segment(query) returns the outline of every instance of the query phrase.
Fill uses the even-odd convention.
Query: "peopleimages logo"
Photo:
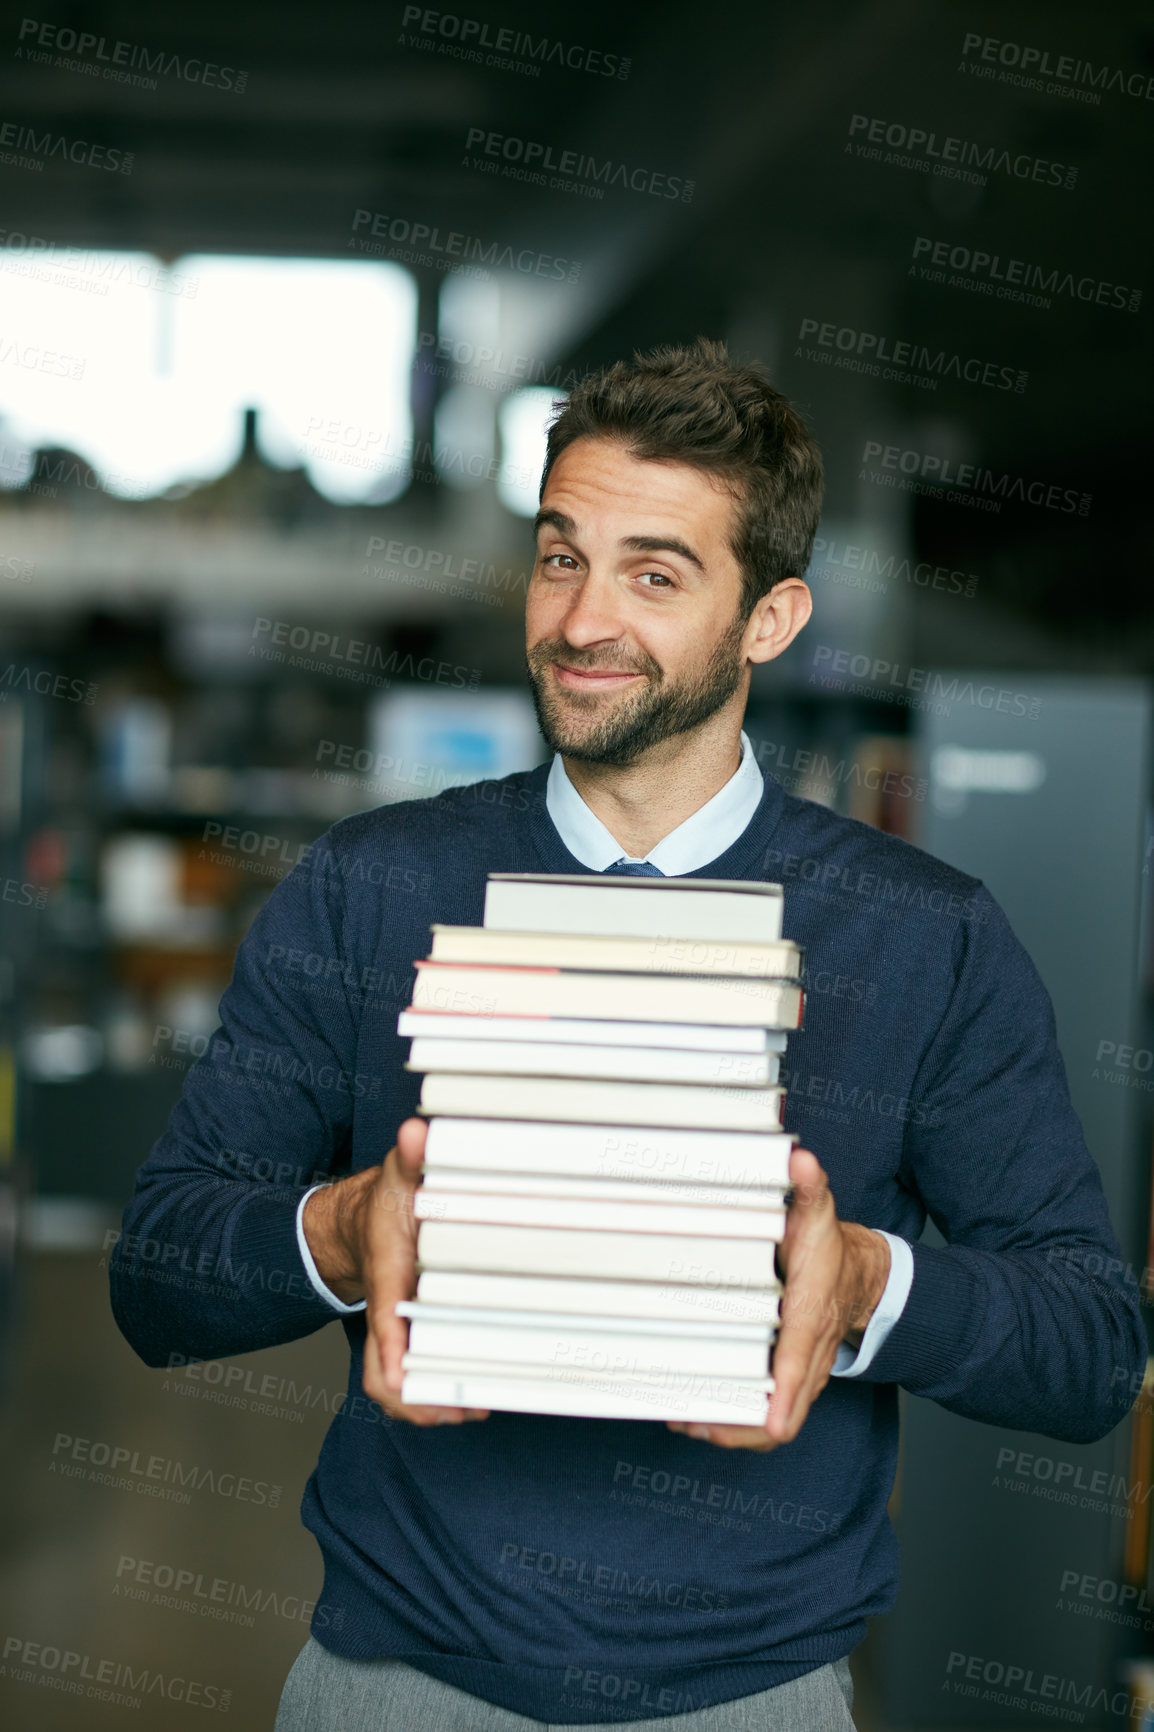
[[[1148,101],[1154,100],[1154,76],[1141,72],[1125,72],[1104,63],[1100,65],[1068,55],[1052,56],[1049,50],[975,33],[965,33],[961,50],[962,60],[959,70],[974,75],[988,77],[1053,94],[1074,95],[1096,102],[1100,99],[1092,93],[1104,90]]]
[[[1149,1500],[1154,1485],[1139,1478],[1129,1482],[1123,1475],[1109,1473],[1104,1469],[1088,1470],[1084,1465],[1003,1446],[998,1451],[992,1487],[1013,1490],[1027,1490],[1029,1494],[1047,1500],[1113,1514],[1126,1518]]]
[[[418,334],[417,350],[424,372],[462,384],[479,384],[491,389],[508,389],[511,383],[540,384],[571,391],[584,377],[571,367],[563,372],[561,362],[550,364],[539,357],[421,330]]]
[[[32,582],[37,568],[33,562],[11,555],[0,554],[0,579],[24,585]]]
[[[133,172],[134,154],[114,147],[78,139],[71,139],[46,131],[40,134],[30,125],[5,121],[0,127],[0,145],[12,147],[13,151],[31,153],[17,157],[8,151],[0,153],[0,159],[18,166],[42,170],[46,159],[59,156],[74,163],[128,175]]]
[[[437,268],[457,271],[473,264],[487,268],[474,274],[484,277],[489,270],[506,269],[522,274],[574,284],[580,280],[582,264],[524,247],[516,248],[504,242],[490,241],[457,230],[444,230],[438,225],[359,208],[353,214],[351,246],[375,256],[390,256],[402,262],[429,263]],[[367,227],[373,242],[359,232]],[[378,243],[392,242],[391,250]]]
[[[242,1583],[219,1577],[208,1578],[201,1570],[121,1554],[111,1589],[113,1595],[254,1628],[254,1612],[307,1623],[315,1617],[318,1626],[344,1627],[344,1608],[317,1602],[304,1596],[271,1589],[251,1588]]]
[[[853,114],[850,118],[845,152],[863,159],[916,170],[983,186],[990,172],[1070,190],[1076,186],[1079,169],[1022,152],[1012,153],[1007,149],[885,119]],[[882,146],[890,147],[883,155]]]
[[[22,691],[90,706],[95,704],[98,687],[96,683],[41,669],[34,672],[30,667],[11,662],[0,673],[0,703],[6,703],[9,693]]]
[[[997,513],[1003,501],[1009,500],[1084,517],[1089,515],[1093,495],[1073,489],[1026,478],[968,463],[955,463],[951,458],[866,439],[862,459],[864,465],[877,464],[882,471],[897,471],[893,476],[865,467],[859,473],[859,479],[941,497]]]
[[[750,1491],[747,1495],[738,1487],[666,1471],[619,1459],[614,1469],[610,1500],[642,1507],[659,1508],[662,1513],[689,1513],[693,1519],[729,1526],[737,1525],[744,1531],[753,1531],[750,1522],[733,1523],[722,1519],[725,1514],[752,1515],[810,1531],[836,1533],[844,1517],[813,1506],[778,1500]]]
[[[232,1691],[218,1685],[152,1670],[126,1662],[78,1652],[11,1634],[5,1640],[0,1666],[15,1682],[46,1685],[64,1693],[139,1709],[146,1695],[221,1712],[229,1712]]]
[[[410,652],[398,661],[399,652],[395,648],[387,653],[378,643],[342,636],[335,632],[262,617],[255,619],[248,655],[257,659],[330,672],[339,676],[387,687],[393,674],[473,691],[477,690],[482,670],[427,657],[415,664]],[[306,653],[289,656],[279,646]],[[370,673],[375,667],[383,670],[379,676]],[[267,636],[268,644],[256,642]]]
[[[48,887],[10,878],[0,879],[0,901],[38,908],[46,906],[49,895]]]
[[[859,695],[873,696],[887,702],[909,702],[911,706],[949,715],[953,703],[966,703],[998,713],[1038,719],[1042,703],[1039,697],[989,685],[975,686],[971,680],[960,681],[957,674],[947,677],[939,671],[895,663],[823,644],[814,646],[810,682],[834,689],[844,689],[846,679],[832,677],[848,675],[853,681],[871,683],[849,687]],[[907,699],[905,693],[923,694],[920,700]]]
[[[1148,1629],[1154,1629],[1154,1608],[1148,1600],[1144,1589],[1109,1578],[1102,1578],[1074,1569],[1065,1569],[1062,1574],[1059,1589],[1060,1596],[1070,1595],[1064,1606],[1060,1597],[1057,1607],[1077,1614]]]
[[[1064,296],[1089,304],[1137,312],[1142,302],[1142,291],[1089,275],[1080,275],[1058,266],[1045,266],[948,241],[919,236],[914,241],[908,274],[921,280],[969,289],[995,298],[1047,308],[1051,305],[1050,296]],[[946,277],[947,269],[958,275]]]
[[[803,798],[814,799],[818,788],[831,795],[842,785],[923,801],[928,789],[928,780],[862,761],[859,757],[833,759],[822,751],[751,739],[759,768],[769,764],[771,775],[790,792],[802,792]]]
[[[216,1495],[273,1509],[279,1507],[283,1487],[199,1464],[190,1464],[153,1454],[143,1461],[139,1450],[123,1445],[57,1433],[48,1469],[68,1477],[85,1477],[94,1482],[153,1495],[172,1485],[208,1491]],[[106,1473],[93,1472],[106,1467]]]
[[[577,150],[565,149],[555,154],[553,145],[509,135],[475,126],[467,130],[465,150],[479,149],[481,159],[501,159],[504,169],[494,161],[490,170],[557,190],[584,190],[587,196],[600,197],[604,185],[664,199],[692,203],[695,182],[637,165],[632,167],[608,158],[601,160]],[[467,157],[463,166],[480,166]]]
[[[806,358],[874,376],[935,389],[942,378],[1023,394],[1027,387],[1028,373],[1017,368],[916,343],[804,317],[798,331],[798,344],[814,341],[820,348],[837,354],[803,351]]]
[[[400,540],[374,536],[369,538],[365,551],[367,558],[383,551],[386,564],[366,565],[360,568],[360,575],[417,587],[430,592],[458,597],[470,596],[489,605],[499,605],[502,597],[485,591],[527,593],[530,572],[506,567],[502,573],[491,563],[455,556],[450,552]]]
[[[62,244],[37,236],[0,228],[0,268],[8,274],[29,277],[105,297],[111,284],[143,288],[191,299],[197,295],[199,278],[175,270],[159,261],[136,258]]]
[[[729,1605],[729,1597],[710,1588],[647,1576],[642,1572],[631,1576],[627,1568],[589,1558],[538,1550],[510,1539],[501,1545],[500,1566],[503,1573],[514,1568],[531,1572],[536,1579],[592,1589],[615,1597],[613,1602],[622,1606],[645,1602],[703,1612],[722,1611]]]
[[[1123,1688],[1109,1694],[1106,1688],[1049,1673],[1038,1673],[1026,1664],[1018,1665],[952,1650],[945,1665],[946,1677],[942,1687],[958,1695],[988,1700],[1003,1706],[1044,1713],[1086,1724],[1085,1714],[1059,1708],[1046,1709],[1045,1702],[1072,1703],[1095,1714],[1126,1714],[1130,1709],[1130,1692]]]
[[[1109,1039],[1102,1039],[1098,1043],[1091,1079],[1154,1092],[1154,1077],[1132,1074],[1149,1072],[1154,1066],[1154,1050],[1139,1048]]]
[[[400,45],[443,54],[500,70],[513,71],[539,78],[542,64],[624,80],[629,76],[631,59],[543,36],[535,39],[528,32],[409,3],[402,12]],[[404,34],[406,28],[411,34],[407,40]]]
[[[890,581],[900,580],[918,587],[972,598],[976,594],[980,581],[978,575],[925,561],[915,562],[892,553],[851,543],[839,543],[833,538],[817,536],[814,541],[812,563],[806,574],[807,581],[817,576],[834,583],[884,594]]]
[[[17,47],[15,57],[37,62],[50,62],[69,70],[76,70],[97,76],[97,67],[88,62],[101,63],[100,75],[106,80],[157,89],[155,78],[137,76],[125,67],[177,78],[185,82],[242,93],[247,83],[248,72],[199,58],[187,58],[118,39],[110,43],[107,37],[25,17],[18,32],[22,44],[31,36],[42,50],[55,49],[55,56],[25,47]],[[75,62],[61,57],[77,55]]]
[[[0,364],[9,364],[25,370],[45,373],[52,376],[76,380],[83,379],[86,360],[70,354],[43,348],[34,344],[21,344],[19,340],[0,337]]]

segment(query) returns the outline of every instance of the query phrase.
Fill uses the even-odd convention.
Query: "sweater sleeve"
[[[1125,1268],[1098,1172],[1070,1099],[1049,994],[999,906],[982,886],[973,922],[959,922],[954,951],[954,982],[948,1005],[923,1057],[912,1094],[916,1104],[904,1139],[902,1182],[919,1195],[947,1245],[913,1244],[914,1276],[905,1306],[862,1381],[892,1381],[965,1417],[1078,1443],[1098,1441],[1124,1418],[1146,1362],[1146,1333],[1135,1276]]]
[[[109,1264],[112,1309],[120,1330],[147,1365],[164,1366],[172,1353],[206,1359],[280,1344],[314,1332],[338,1314],[310,1285],[296,1237],[296,1211],[303,1193],[338,1168],[350,1136],[355,1098],[380,1092],[380,1078],[356,1073],[357,1020],[341,984],[343,970],[340,863],[330,831],[270,896],[238,949],[233,977],[219,1005],[221,1026],[189,1073],[165,1131],[140,1169]],[[285,968],[291,954],[324,958],[324,996],[302,989],[312,983],[303,971]]]

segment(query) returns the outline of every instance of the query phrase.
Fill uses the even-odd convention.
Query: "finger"
[[[423,1405],[409,1405],[397,1403],[394,1416],[420,1426],[447,1424],[457,1424],[489,1418],[489,1410],[466,1409],[458,1407]]]
[[[769,1417],[767,1421],[767,1432],[775,1444],[790,1442],[797,1436],[805,1422],[811,1407],[828,1380],[828,1376],[816,1376],[807,1379],[800,1390],[795,1393],[791,1406],[787,1410],[775,1409],[771,1398]]]
[[[780,1442],[795,1436],[812,1401],[824,1386],[836,1357],[838,1342],[843,1331],[832,1298],[833,1275],[827,1270],[816,1271],[804,1287],[795,1269],[792,1306],[774,1341],[771,1370],[775,1386],[770,1408],[769,1431]]]
[[[783,1319],[778,1328],[772,1350],[771,1373],[777,1380],[789,1370],[806,1367],[819,1343],[838,1332],[831,1305],[824,1283],[816,1288],[809,1285],[803,1290],[798,1282],[794,1290],[795,1298],[792,1306],[787,1305],[788,1290],[783,1296]]]
[[[697,1440],[711,1442],[721,1447],[750,1449],[763,1451],[776,1447],[776,1440],[770,1437],[763,1426],[746,1426],[717,1423],[701,1423],[667,1422],[669,1429],[689,1436]]]
[[[791,1330],[787,1326],[780,1334],[774,1349],[772,1372],[775,1384],[767,1423],[771,1435],[781,1441],[795,1434],[800,1424],[798,1413],[808,1406],[819,1386],[824,1386],[825,1376],[836,1354],[836,1344],[828,1327],[816,1330],[804,1327]]]
[[[489,1410],[425,1404],[404,1404],[399,1398],[404,1382],[403,1358],[408,1348],[409,1320],[396,1314],[397,1301],[411,1298],[416,1288],[416,1257],[418,1226],[412,1200],[421,1183],[428,1121],[413,1115],[398,1126],[397,1141],[383,1162],[370,1235],[371,1259],[366,1285],[369,1338],[366,1342],[366,1390],[370,1381],[368,1349],[372,1344],[381,1382],[378,1398],[389,1413],[418,1425],[455,1424],[488,1417]]]
[[[393,1267],[380,1288],[372,1327],[377,1337],[380,1365],[386,1388],[399,1394],[403,1378],[403,1360],[409,1345],[409,1319],[396,1314],[396,1303],[410,1297],[414,1283],[412,1273]]]
[[[832,1230],[836,1222],[836,1212],[826,1173],[810,1150],[796,1149],[790,1155],[791,1200],[788,1207],[785,1234],[778,1248],[777,1261],[782,1273],[787,1275],[791,1263],[795,1262],[802,1247]]]
[[[765,1427],[712,1424],[703,1428],[707,1436],[708,1441],[719,1447],[735,1449],[747,1449],[763,1452],[776,1447],[778,1443],[767,1432]]]
[[[366,1369],[371,1363],[385,1389],[399,1394],[403,1377],[402,1359],[408,1348],[408,1320],[396,1314],[396,1303],[412,1296],[415,1285],[415,1255],[403,1227],[386,1225],[374,1235],[372,1264],[365,1277],[367,1307]]]
[[[815,1395],[825,1383],[843,1328],[836,1316],[835,1299],[844,1250],[833,1199],[824,1171],[810,1150],[794,1150],[789,1171],[796,1190],[790,1206],[782,1261],[786,1264],[786,1277],[781,1306],[781,1322],[773,1348],[772,1367],[775,1389],[768,1422],[769,1435],[782,1442],[795,1436]]]
[[[776,1442],[789,1442],[798,1434],[814,1402],[828,1383],[836,1356],[837,1344],[832,1335],[827,1335],[816,1347],[803,1373],[795,1380],[791,1379],[783,1391],[780,1379],[770,1399],[766,1430]]]
[[[395,1314],[398,1301],[412,1298],[416,1285],[417,1224],[413,1200],[419,1181],[426,1126],[420,1121],[408,1120],[398,1130],[398,1143],[385,1159],[369,1213],[365,1282],[368,1336],[365,1359],[378,1368],[385,1389],[399,1394],[403,1377],[402,1359],[408,1347],[408,1320]]]
[[[373,1319],[366,1309],[367,1328],[363,1354],[362,1383],[366,1394],[383,1405],[398,1400],[404,1376],[400,1361],[407,1350],[407,1341],[400,1344],[399,1353],[396,1343],[389,1341],[389,1333],[395,1323],[404,1321],[389,1315],[387,1310]]]
[[[386,1396],[381,1405],[388,1417],[423,1426],[479,1420],[489,1417],[490,1410],[438,1404],[406,1404],[394,1396]]]
[[[374,1203],[376,1211],[371,1238],[371,1266],[366,1284],[367,1294],[372,1283],[372,1327],[377,1337],[384,1376],[389,1387],[399,1391],[402,1373],[401,1359],[408,1346],[408,1321],[395,1315],[396,1302],[411,1298],[415,1290],[418,1228],[413,1199],[421,1184],[424,1149],[428,1127],[425,1120],[412,1116],[398,1127],[398,1141],[386,1158]]]

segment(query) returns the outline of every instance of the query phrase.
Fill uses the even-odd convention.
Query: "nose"
[[[588,573],[574,589],[569,605],[560,622],[560,635],[575,648],[586,648],[599,643],[616,642],[623,634],[623,626],[617,593],[611,579]]]

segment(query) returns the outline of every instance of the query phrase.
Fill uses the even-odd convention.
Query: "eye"
[[[675,586],[672,579],[666,574],[658,572],[651,571],[638,574],[642,577],[656,578],[660,584],[668,585],[671,588]]]
[[[573,556],[563,553],[555,553],[541,556],[541,563],[543,567],[548,567],[555,561],[568,561],[568,565],[562,569],[575,569],[577,563]]]

